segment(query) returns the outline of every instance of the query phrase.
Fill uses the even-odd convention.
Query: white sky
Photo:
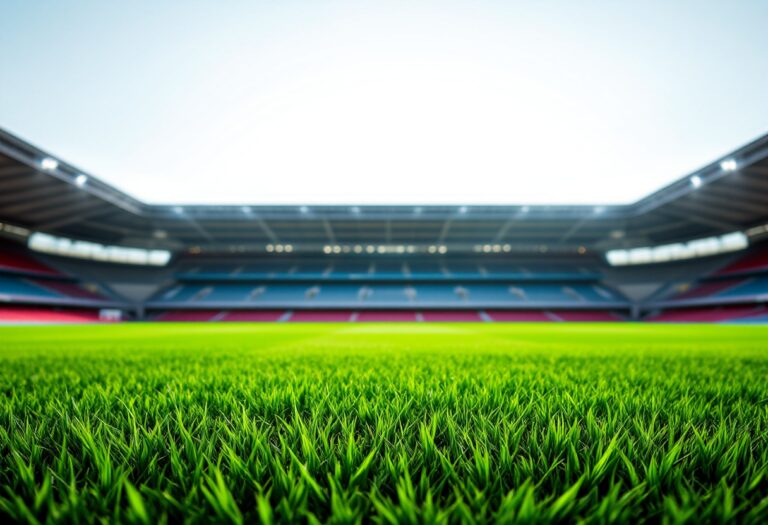
[[[320,204],[458,204],[621,203],[634,201],[768,131],[768,1],[587,2],[559,1],[515,2],[309,1],[135,2],[2,0],[0,18],[0,125],[142,200],[154,203]]]

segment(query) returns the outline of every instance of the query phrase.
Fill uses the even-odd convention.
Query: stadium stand
[[[719,271],[716,275],[723,276],[741,275],[760,272],[768,272],[768,248],[763,248],[758,250],[751,252],[745,256],[740,258]]]
[[[692,308],[674,309],[665,311],[647,318],[647,320],[655,322],[692,323],[698,322],[700,323],[704,322],[708,323],[733,321],[756,317],[766,312],[765,306],[752,306],[720,306],[708,308]]]
[[[768,134],[730,153],[729,171],[718,160],[632,204],[607,206],[459,206],[170,206],[145,204],[65,162],[0,129],[0,299],[6,320],[96,320],[99,310],[119,310],[138,320],[224,322],[446,322],[610,322],[620,320],[667,322],[761,322],[768,295]]]
[[[0,245],[0,271],[7,273],[17,273],[27,275],[62,276],[59,272],[36,260],[30,256],[4,243]]]
[[[0,306],[0,323],[71,323],[96,322],[101,320],[99,312],[95,310],[73,309],[68,310],[48,308],[16,306],[12,307]]]

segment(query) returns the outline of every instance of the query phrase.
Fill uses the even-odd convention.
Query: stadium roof
[[[0,220],[27,229],[75,239],[140,247],[159,247],[177,250],[193,249],[261,251],[271,244],[290,244],[297,253],[303,250],[314,251],[326,245],[384,244],[389,245],[440,245],[459,252],[484,243],[511,244],[515,251],[599,249],[661,244],[744,230],[768,222],[768,134],[634,203],[614,206],[468,206],[311,206],[175,206],[146,204],[5,131],[0,130]]]

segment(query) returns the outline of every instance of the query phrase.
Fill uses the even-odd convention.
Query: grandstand
[[[633,204],[612,206],[205,206],[148,205],[7,132],[0,132],[0,322],[88,322],[121,319],[166,321],[355,322],[373,321],[562,322],[634,320],[660,322],[768,322],[768,135],[749,144]]]

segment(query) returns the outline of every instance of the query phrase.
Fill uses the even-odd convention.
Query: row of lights
[[[420,250],[417,246],[413,245],[325,245],[323,248],[323,253],[328,254],[347,254],[351,253],[360,254],[389,254],[393,253],[398,254],[413,254]],[[432,254],[446,254],[448,250],[447,246],[443,245],[431,245],[426,248],[426,252]]]
[[[726,159],[721,161],[719,165],[720,169],[724,172],[735,172],[738,168],[738,162],[734,159]],[[690,176],[689,182],[694,189],[698,189],[702,186],[704,182],[701,176],[697,175]]]
[[[55,159],[49,157],[45,157],[40,161],[40,165],[41,169],[45,171],[52,172],[57,170],[59,166],[59,162]],[[74,183],[79,187],[83,187],[88,181],[88,177],[83,174],[77,174],[73,179]]]
[[[328,254],[346,254],[351,253],[360,254],[364,253],[371,254],[377,253],[381,254],[388,253],[416,253],[416,246],[396,245],[356,245],[352,246],[348,245],[325,245],[323,248],[323,253]]]
[[[293,252],[293,245],[289,244],[267,244],[266,247],[266,251],[272,253],[289,253]]]
[[[483,245],[475,245],[473,250],[477,253],[499,253],[503,252],[508,253],[511,251],[511,244],[485,244]]]

